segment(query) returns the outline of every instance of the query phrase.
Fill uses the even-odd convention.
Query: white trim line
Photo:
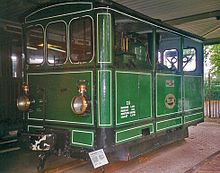
[[[67,2],[65,3],[60,3],[48,6],[40,9],[33,12],[27,16],[25,18],[25,23],[29,23],[43,20],[48,19],[54,18],[57,17],[69,15],[74,14],[80,13],[88,11],[91,11],[93,8],[93,3],[91,2]],[[67,5],[69,4],[74,5],[74,4],[91,5],[91,8],[86,10],[78,11],[70,13],[66,13],[57,15],[55,16],[45,17],[40,19],[32,20],[27,21],[27,17],[28,18],[36,13],[37,13],[46,9],[53,7]]]
[[[146,124],[134,127],[125,129],[123,130],[116,131],[116,133],[120,133],[131,130],[144,127],[152,126],[153,127],[153,124],[154,123],[148,123],[150,124]],[[152,129],[152,133],[154,133],[154,128],[153,128]]]
[[[94,124],[88,123],[77,122],[69,121],[57,120],[49,119],[45,119],[45,121],[50,122],[57,122],[62,123],[75,124],[89,125],[93,125]]]
[[[203,109],[203,107],[199,107],[195,108],[184,110],[184,112],[187,112],[196,110]]]
[[[132,74],[137,74],[135,75],[139,74],[149,76],[151,76],[151,73],[138,72],[124,71],[116,71],[114,72],[119,73]]]
[[[197,77],[202,78],[203,76],[191,75],[183,75],[185,78],[185,76],[188,77]]]
[[[28,120],[43,121],[43,119],[41,118],[30,118],[29,112],[28,115]]]
[[[178,112],[174,112],[166,114],[161,114],[155,116],[157,117],[162,117],[175,114],[179,114],[183,112],[181,111],[176,111]]]
[[[28,125],[27,127],[28,133],[30,130],[30,128],[34,128],[43,129],[45,127],[41,126],[33,125]]]
[[[130,138],[123,139],[123,140],[116,141],[116,144],[126,141],[130,140],[131,139],[137,138],[142,136],[142,134],[138,134],[138,135],[130,137]],[[116,135],[116,137],[117,137],[117,136]],[[117,140],[117,139],[116,138],[116,140]]]
[[[64,74],[77,73],[89,73],[87,72],[93,73],[93,71],[65,71],[63,72],[52,72],[38,73],[27,73],[27,75],[44,75],[57,74]]]

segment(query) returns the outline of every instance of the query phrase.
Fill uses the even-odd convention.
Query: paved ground
[[[220,124],[210,122],[206,122],[189,128],[189,138],[185,139],[185,141],[175,146],[169,147],[153,154],[152,158],[141,164],[136,166],[129,166],[125,168],[119,170],[114,172],[127,173],[183,173],[190,169],[195,165],[201,162],[214,153],[220,150]]]
[[[212,122],[206,122],[189,128],[189,138],[185,139],[184,141],[173,144],[163,148],[145,157],[139,159],[135,162],[128,162],[125,164],[126,166],[116,171],[112,171],[106,170],[107,173],[111,172],[118,173],[186,173],[220,173],[220,124]],[[37,156],[32,154],[18,151],[8,154],[0,155],[0,173],[36,173]],[[90,163],[83,166],[69,170],[64,173],[79,173],[94,172],[94,171]],[[67,159],[52,157],[47,162],[47,167],[65,162],[70,162],[74,159]],[[207,172],[209,168],[214,168],[216,166],[215,170],[211,172]],[[219,150],[219,154],[217,153]]]
[[[206,159],[201,162],[193,167],[189,170],[184,173],[220,173],[220,149],[219,151],[213,154]]]

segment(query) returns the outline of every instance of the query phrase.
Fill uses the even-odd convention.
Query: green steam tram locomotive
[[[27,133],[30,139],[34,139],[31,145],[32,150],[53,151],[72,157],[87,158],[90,151],[103,149],[109,160],[129,160],[158,147],[188,137],[188,126],[202,122],[204,118],[203,111],[203,43],[201,38],[192,34],[177,29],[113,2],[74,1],[54,4],[39,9],[26,16],[24,24],[24,52],[26,60],[24,75],[24,82],[22,88],[23,93],[17,100],[18,109],[24,112],[26,119]]]

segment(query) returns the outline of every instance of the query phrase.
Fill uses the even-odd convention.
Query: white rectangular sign
[[[100,150],[93,151],[89,153],[89,156],[93,165],[94,168],[97,168],[101,166],[105,165],[109,163],[105,154],[103,150],[104,149],[98,149]]]

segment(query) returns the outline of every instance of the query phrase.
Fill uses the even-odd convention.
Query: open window
[[[56,22],[58,23],[53,23],[49,24],[46,30],[47,35],[46,39],[47,38],[47,59],[49,64],[56,65],[64,64],[66,60],[67,56],[66,41],[66,27],[65,23],[61,22]]]
[[[70,28],[70,61],[75,64],[77,64],[89,62],[91,61],[94,55],[93,48],[93,36],[92,19],[89,17],[83,17],[85,18],[76,19],[71,21]]]
[[[43,34],[43,28],[40,26],[35,26],[27,29],[26,34],[26,50],[27,60],[28,64],[42,64],[44,60],[43,55],[43,45],[44,39]]]

